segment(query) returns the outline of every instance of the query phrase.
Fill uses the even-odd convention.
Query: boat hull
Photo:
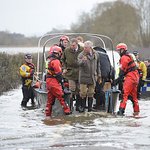
[[[145,84],[144,85],[141,89],[141,98],[144,99],[150,99],[150,80],[145,80]]]

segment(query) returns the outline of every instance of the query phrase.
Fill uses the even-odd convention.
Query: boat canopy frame
[[[101,43],[102,43],[101,47],[106,50],[107,50],[106,44],[104,40],[105,38],[110,44],[110,50],[112,51],[113,65],[114,69],[115,67],[114,55],[113,50],[113,42],[111,38],[105,35],[100,34],[84,33],[54,33],[50,34],[46,34],[41,37],[38,42],[38,50],[42,49],[41,48],[41,47],[43,48],[42,57],[42,68],[41,73],[42,71],[42,75],[43,77],[44,69],[44,65],[46,61],[45,50],[47,44],[51,41],[55,39],[57,39],[64,35],[69,36],[84,36],[94,38],[99,40],[100,42]],[[39,55],[40,57],[39,53],[41,52],[38,51],[37,66],[37,73],[39,76],[40,69],[39,65],[40,63],[40,59]],[[47,39],[44,41],[45,38],[49,38]],[[41,43],[43,42],[44,44]]]

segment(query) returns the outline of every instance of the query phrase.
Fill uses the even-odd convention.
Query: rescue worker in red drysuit
[[[64,35],[62,36],[61,36],[59,40],[59,44],[54,44],[51,48],[50,46],[49,54],[53,53],[52,52],[52,48],[53,46],[57,46],[61,47],[63,53],[65,49],[68,45],[70,41],[68,36]]]
[[[59,45],[57,46],[61,47],[63,52],[64,52],[65,49],[68,45],[69,41],[69,37],[65,35],[64,35],[60,37],[59,41]]]
[[[60,105],[61,104],[65,114],[70,114],[70,109],[65,102],[63,97],[64,95],[63,89],[62,86],[63,83],[62,82],[63,77],[62,76],[62,69],[61,65],[60,60],[62,53],[62,49],[58,46],[53,46],[52,48],[52,52],[48,59],[49,60],[47,73],[46,78],[46,82],[48,94],[48,97],[45,111],[46,117],[46,119],[50,119],[51,118],[52,110],[52,106],[56,98],[60,101]]]
[[[131,95],[133,99],[132,101],[133,103],[133,107],[134,111],[133,115],[138,115],[139,113],[139,106],[137,96],[137,88],[139,80],[139,75],[136,64],[132,57],[128,52],[127,49],[127,45],[123,43],[119,43],[116,47],[116,51],[118,51],[121,57],[120,60],[120,70],[119,77],[114,81],[114,85],[118,84],[118,83],[124,79],[123,88],[123,99],[120,103],[119,110],[117,113],[118,115],[123,116],[125,111],[126,105],[128,98],[129,95]]]

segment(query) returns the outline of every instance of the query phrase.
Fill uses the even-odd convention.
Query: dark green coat
[[[78,50],[75,52],[69,47],[65,49],[64,53],[63,51],[62,61],[63,65],[63,69],[67,69],[67,73],[65,74],[65,78],[67,78],[69,80],[78,80],[79,76],[79,70],[78,59],[77,59],[79,54],[83,51],[83,46],[82,48],[79,44],[78,46]]]

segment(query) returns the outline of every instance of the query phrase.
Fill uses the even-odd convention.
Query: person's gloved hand
[[[116,86],[119,82],[120,80],[119,79],[121,78],[119,78],[115,79],[112,83],[112,86]]]
[[[119,77],[113,81],[112,86],[115,86],[120,83],[123,82],[124,78],[124,74],[125,74],[123,70],[120,70],[119,75]]]
[[[144,80],[140,80],[140,86],[143,87],[145,82]]]

